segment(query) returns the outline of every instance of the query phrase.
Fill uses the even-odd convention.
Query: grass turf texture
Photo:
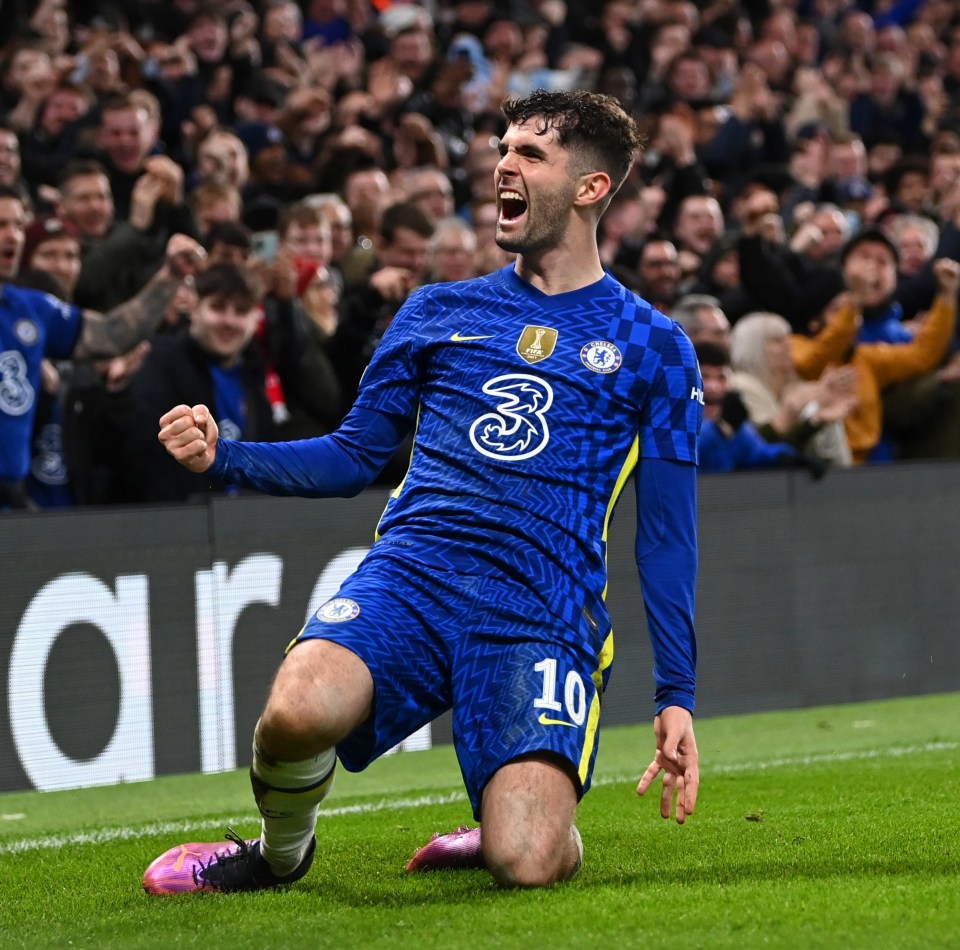
[[[0,794],[0,947],[140,947],[177,946],[389,948],[636,947],[646,946],[723,947],[923,948],[960,946],[960,693],[938,696],[697,721],[703,780],[697,814],[682,827],[658,818],[658,793],[638,801],[633,790],[653,745],[650,726],[608,729],[604,734],[593,788],[578,812],[587,855],[579,878],[554,890],[501,893],[481,871],[406,876],[401,869],[415,845],[470,818],[457,767],[450,748],[388,757],[360,776],[341,772],[318,827],[318,857],[308,877],[289,889],[250,895],[188,895],[178,898],[147,897],[140,888],[141,873],[155,855],[181,840],[219,840],[228,821],[247,836],[257,834],[246,774],[175,776],[141,784],[67,792]]]

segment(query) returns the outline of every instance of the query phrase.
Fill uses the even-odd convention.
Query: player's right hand
[[[179,405],[164,414],[159,421],[160,429],[158,438],[172,457],[191,471],[201,473],[207,470],[214,461],[219,432],[218,427],[209,410],[205,405],[199,404],[191,408],[185,405]]]

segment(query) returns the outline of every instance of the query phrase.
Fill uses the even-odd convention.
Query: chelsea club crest
[[[594,341],[586,345],[581,349],[580,356],[582,363],[589,369],[600,374],[608,374],[618,370],[622,363],[622,354],[616,345],[605,341]]]
[[[357,602],[349,598],[336,597],[327,602],[318,610],[316,615],[318,620],[329,623],[339,623],[351,620],[358,616],[361,608]]]

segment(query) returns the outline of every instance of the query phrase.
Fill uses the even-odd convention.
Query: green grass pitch
[[[603,733],[594,786],[578,812],[586,853],[584,869],[573,882],[542,892],[501,892],[482,871],[406,876],[401,870],[411,851],[434,831],[448,830],[471,817],[450,748],[386,757],[360,776],[341,772],[318,825],[318,858],[305,880],[283,892],[150,898],[141,891],[141,872],[155,855],[181,840],[219,840],[227,823],[248,836],[258,831],[245,773],[167,777],[149,783],[57,793],[0,794],[0,947],[443,948],[754,948],[960,948],[960,693],[827,708],[698,720],[703,782],[697,813],[682,827],[659,818],[657,793],[638,800],[633,789],[653,747],[650,726],[609,729]]]

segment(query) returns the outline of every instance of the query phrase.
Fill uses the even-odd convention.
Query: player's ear
[[[584,174],[580,178],[575,202],[576,206],[586,206],[594,204],[607,197],[611,189],[611,179],[607,173],[600,171],[595,171]]]

